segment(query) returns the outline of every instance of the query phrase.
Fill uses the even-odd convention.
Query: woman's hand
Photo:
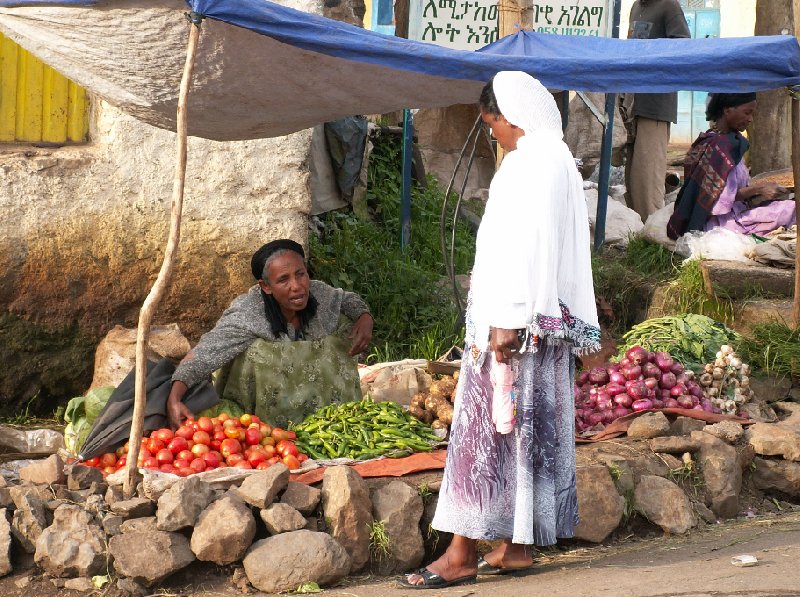
[[[764,201],[772,200],[782,195],[788,194],[788,189],[772,181],[761,183],[755,182],[752,186],[755,190],[755,195],[763,198]]]
[[[374,322],[372,316],[368,313],[363,313],[355,322],[349,336],[352,340],[352,345],[348,355],[354,356],[366,350],[371,342]]]
[[[505,363],[509,362],[512,356],[517,353],[521,347],[521,343],[516,329],[491,328],[490,339],[490,346],[495,355],[496,360],[500,363]]]
[[[185,383],[176,380],[172,385],[170,393],[167,402],[167,416],[170,427],[174,430],[178,428],[184,420],[193,418],[194,416],[190,409],[181,401],[188,389]]]

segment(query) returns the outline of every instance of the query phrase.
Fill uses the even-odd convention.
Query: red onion
[[[672,366],[674,365],[674,361],[669,353],[663,352],[656,352],[656,365],[664,372],[670,371]]]
[[[608,410],[612,408],[613,404],[611,398],[606,395],[606,399],[602,400],[598,399],[596,406],[597,410]]]
[[[628,408],[626,408],[622,406],[615,407],[612,411],[616,419],[627,415],[631,413],[632,411]]]
[[[623,384],[626,380],[625,376],[619,371],[616,371],[609,374],[610,383],[619,384]]]
[[[579,374],[579,375],[577,379],[577,385],[582,386],[586,385],[589,380],[589,373],[588,371],[584,371]]]
[[[634,365],[626,369],[622,369],[621,371],[627,380],[634,380],[638,379],[641,375],[642,371],[641,367],[637,365]]]
[[[670,371],[676,375],[678,375],[684,373],[684,367],[681,363],[677,362],[675,362],[670,369]]]
[[[715,414],[720,414],[722,413],[721,409],[715,406],[713,407],[712,408],[712,412]]]
[[[608,383],[608,374],[604,367],[597,367],[592,369],[589,373],[589,381],[594,384],[601,385]]]
[[[684,385],[690,381],[689,377],[684,373],[681,373],[676,376],[677,383],[684,384]]]
[[[576,420],[575,423],[576,428],[578,432],[581,432],[586,431],[587,427],[588,428],[586,424],[581,420]]]
[[[602,411],[603,417],[603,423],[604,423],[608,424],[614,421],[616,417],[614,415],[613,410],[609,409],[610,410],[606,410]]]
[[[702,388],[698,384],[694,383],[690,383],[687,387],[688,390],[691,395],[702,399],[705,395]]]
[[[736,413],[736,416],[741,417],[739,418],[749,419],[749,413],[746,411],[741,410]]]
[[[704,411],[704,410],[700,404],[693,406],[691,410],[697,410]]]
[[[687,393],[686,387],[682,384],[677,384],[670,389],[671,396],[676,397],[683,395]]]
[[[666,389],[661,389],[661,399],[664,400],[671,398],[671,395],[670,390]]]
[[[621,359],[619,362],[621,369],[624,368],[631,366],[633,364],[630,359],[626,358]]]
[[[655,390],[658,386],[658,380],[652,377],[648,377],[643,380],[648,389]]]
[[[664,403],[662,400],[658,399],[653,399],[652,401],[654,410],[655,409],[660,409],[664,407]]]
[[[687,394],[690,398],[692,401],[693,406],[697,406],[700,402],[699,398],[696,397],[691,395],[692,394]]]
[[[593,426],[599,423],[603,422],[604,417],[602,413],[598,412],[594,412],[589,415],[588,420],[589,426]]]
[[[652,401],[647,399],[640,399],[642,400],[637,400],[633,402],[632,407],[633,411],[638,412],[640,411],[652,409],[653,405]]]
[[[660,387],[663,389],[670,390],[675,386],[677,382],[675,374],[670,372],[666,372],[661,375],[660,382]]]
[[[693,404],[690,396],[681,395],[676,398],[679,408],[685,408],[689,409],[693,408]]]
[[[657,379],[661,377],[661,371],[658,366],[653,363],[647,362],[642,367],[642,373],[645,378],[652,378]]]
[[[645,349],[640,346],[633,346],[626,352],[625,356],[633,363],[637,365],[641,365],[648,360],[648,353]]]
[[[625,387],[617,383],[609,383],[605,388],[605,392],[611,396],[615,396],[626,391]]]
[[[630,407],[633,402],[633,398],[626,393],[615,395],[613,400],[615,404],[621,407],[626,407],[626,408]]]
[[[584,403],[586,407],[593,408],[597,405],[597,396],[598,395],[594,394],[586,397]]]
[[[609,364],[607,368],[607,371],[609,375],[620,370],[621,366],[618,364]]]
[[[704,411],[709,412],[713,412],[713,405],[711,401],[707,399],[703,399],[700,401],[700,405]]]
[[[628,394],[636,400],[646,398],[648,394],[648,389],[643,381],[635,381],[628,389]]]
[[[667,408],[678,408],[679,404],[677,400],[673,398],[669,398],[665,400],[664,401],[664,406]]]

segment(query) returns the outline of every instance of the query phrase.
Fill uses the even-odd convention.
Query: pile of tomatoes
[[[294,432],[272,427],[255,415],[245,414],[238,418],[222,413],[215,418],[203,417],[187,420],[174,432],[167,428],[158,429],[142,439],[138,460],[139,467],[186,476],[222,467],[263,470],[278,462],[282,462],[291,470],[298,469],[309,457],[298,450],[294,442],[296,436]],[[98,468],[106,474],[118,471],[127,465],[128,441],[115,452],[111,452],[86,460],[82,464]]]

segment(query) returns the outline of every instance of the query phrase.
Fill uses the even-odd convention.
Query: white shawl
[[[492,81],[499,109],[508,121],[525,130],[515,149],[507,154],[492,181],[486,209],[478,232],[468,311],[467,343],[484,353],[489,344],[489,328],[527,329],[530,338],[547,336],[569,340],[574,353],[581,354],[599,349],[600,333],[594,296],[590,254],[588,217],[581,178],[572,155],[562,139],[561,118],[552,95],[535,79],[523,72],[499,72]],[[528,343],[527,350],[536,350],[536,341]]]

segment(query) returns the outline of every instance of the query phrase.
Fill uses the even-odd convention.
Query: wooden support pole
[[[159,304],[169,286],[177,253],[180,237],[181,218],[186,172],[188,126],[187,109],[187,100],[192,78],[200,31],[199,19],[193,22],[190,15],[190,28],[186,60],[180,85],[177,113],[176,134],[176,165],[173,183],[172,202],[169,235],[162,265],[157,278],[144,302],[140,312],[137,335],[135,377],[135,390],[134,407],[123,491],[126,497],[132,497],[138,481],[138,458],[143,430],[146,401],[146,348],[152,321]]]
[[[800,96],[800,88],[796,88],[796,92],[792,97],[791,103],[792,143],[792,162],[793,176],[795,188],[795,201],[796,213],[800,215],[800,189],[798,189],[798,183],[800,183]],[[800,328],[800,250],[796,250],[794,295],[793,304],[793,321],[795,329]]]

